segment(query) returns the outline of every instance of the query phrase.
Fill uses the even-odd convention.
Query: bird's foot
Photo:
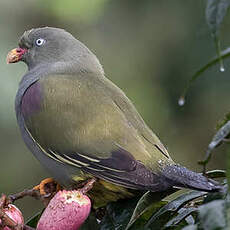
[[[61,186],[52,178],[47,178],[43,180],[42,180],[39,185],[38,185],[34,187],[33,186],[33,190],[38,190],[42,196],[44,196],[48,195],[52,193],[56,193],[57,191],[61,190]]]

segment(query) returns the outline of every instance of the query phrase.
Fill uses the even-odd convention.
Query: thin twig
[[[8,197],[10,203],[14,203],[17,200],[25,197],[26,196],[30,196],[36,199],[41,199],[41,196],[39,191],[38,190],[30,189],[25,189],[24,191],[14,194],[8,196]]]

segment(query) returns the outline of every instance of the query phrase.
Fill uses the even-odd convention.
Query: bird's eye
[[[38,38],[35,42],[35,43],[37,46],[41,46],[45,43],[45,39],[42,38]]]

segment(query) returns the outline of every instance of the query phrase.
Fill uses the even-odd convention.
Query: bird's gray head
[[[86,46],[76,39],[69,33],[62,29],[49,27],[43,27],[29,30],[25,32],[22,36],[19,41],[19,48],[14,49],[8,54],[7,61],[8,63],[12,63],[20,61],[24,61],[27,65],[30,70],[41,65],[50,65],[60,63],[60,65],[68,65],[68,63],[73,66],[78,63],[78,65],[83,65],[82,68],[86,65],[85,61],[90,63],[95,67],[102,70],[102,68],[99,62],[95,56]]]

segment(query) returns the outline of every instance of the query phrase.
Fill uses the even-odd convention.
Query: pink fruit
[[[23,226],[24,224],[24,219],[22,214],[20,210],[14,205],[13,204],[9,204],[8,207],[3,209],[4,213],[8,215],[16,224],[21,225]],[[11,228],[6,226],[1,230],[11,230]],[[2,221],[0,219],[0,225]]]
[[[79,228],[84,222],[87,218],[90,212],[91,204],[90,200],[87,196],[76,190],[68,191],[64,190],[58,192],[52,199],[43,213],[39,221],[36,229],[39,230],[78,230]]]

